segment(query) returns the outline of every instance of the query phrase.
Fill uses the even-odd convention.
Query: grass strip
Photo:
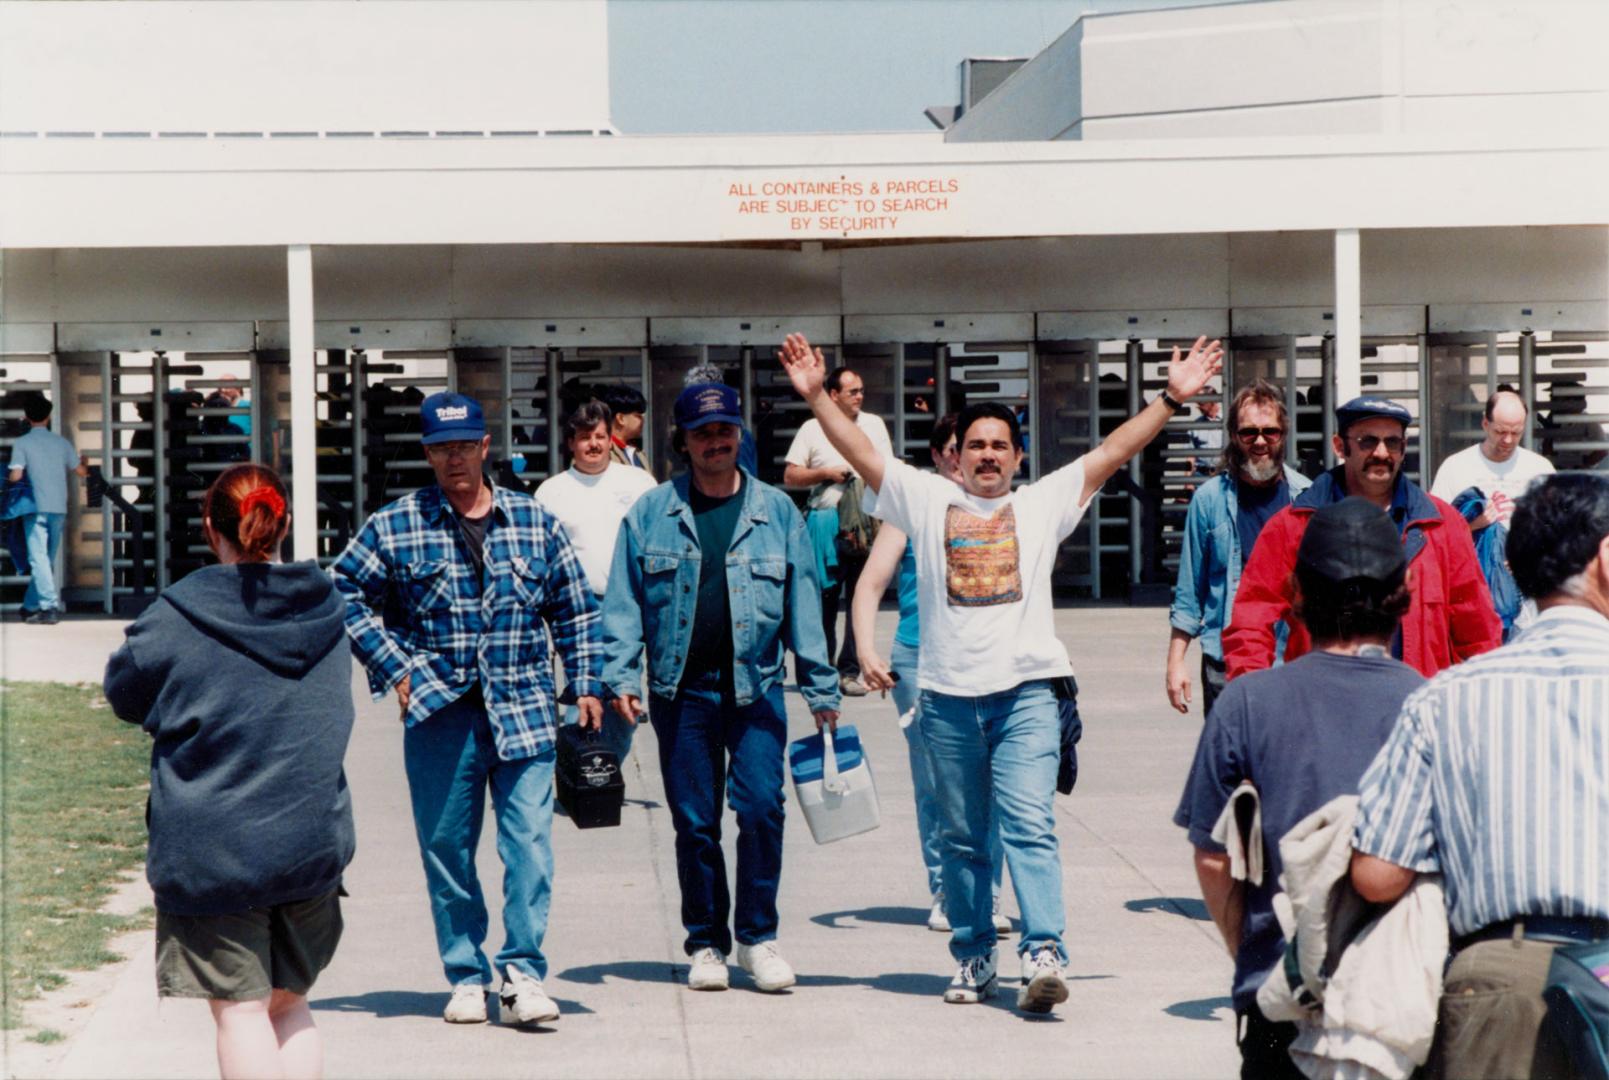
[[[138,727],[117,720],[94,686],[0,682],[0,994],[0,1028],[22,1026],[21,1003],[65,983],[65,972],[89,969],[120,959],[106,947],[112,935],[150,924],[150,915],[116,916],[99,911],[123,873],[144,861],[146,841],[144,814],[149,772],[149,741]]]

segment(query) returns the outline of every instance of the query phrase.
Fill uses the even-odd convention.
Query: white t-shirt
[[[534,494],[536,499],[562,523],[576,551],[590,586],[599,596],[606,591],[618,531],[626,513],[641,495],[657,486],[652,475],[637,467],[612,462],[601,474],[585,474],[572,467],[543,481]]]
[[[785,463],[811,468],[848,467],[848,462],[829,442],[818,420],[812,417],[797,432],[785,456]],[[893,458],[892,444],[884,422],[879,416],[863,411],[856,418],[856,424],[871,440],[875,450],[885,458]],[[810,499],[809,509],[831,509],[837,506],[843,494],[843,485],[832,484]]]
[[[975,697],[1010,689],[1026,681],[1072,675],[1072,666],[1054,628],[1051,578],[1060,542],[1073,532],[1089,504],[1081,501],[1085,466],[1081,458],[999,499],[980,499],[944,477],[914,468],[887,455],[876,515],[908,534],[915,548],[921,637],[917,682],[921,688],[949,695]]]
[[[1543,456],[1523,447],[1516,447],[1509,459],[1502,462],[1491,461],[1483,452],[1480,443],[1453,454],[1445,460],[1437,472],[1430,493],[1449,503],[1468,487],[1477,486],[1489,501],[1499,492],[1509,500],[1504,506],[1499,521],[1506,525],[1513,511],[1513,501],[1523,494],[1535,479],[1555,473],[1555,467]]]

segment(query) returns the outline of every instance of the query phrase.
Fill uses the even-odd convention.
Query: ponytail
[[[286,489],[275,471],[260,464],[239,464],[224,470],[207,491],[204,501],[204,512],[215,532],[236,546],[244,562],[268,562],[274,557],[286,530]]]

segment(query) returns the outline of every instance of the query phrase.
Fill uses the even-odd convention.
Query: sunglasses
[[[1252,442],[1260,438],[1273,442],[1282,439],[1284,432],[1281,427],[1240,427],[1235,434],[1243,441]]]
[[[1362,435],[1354,437],[1346,436],[1344,440],[1354,442],[1365,454],[1371,454],[1383,443],[1388,453],[1393,456],[1402,454],[1405,448],[1405,438],[1398,436],[1381,437],[1372,435]]]

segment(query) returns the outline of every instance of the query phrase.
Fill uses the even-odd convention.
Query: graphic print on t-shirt
[[[1009,504],[986,519],[953,505],[946,510],[945,525],[946,578],[949,603],[954,606],[975,607],[1012,603],[1023,600],[1019,547],[1013,506]]]

